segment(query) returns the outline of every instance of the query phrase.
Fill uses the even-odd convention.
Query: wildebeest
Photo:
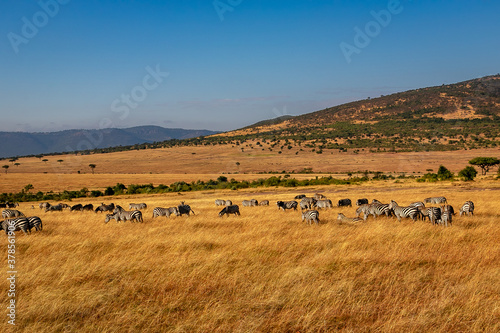
[[[50,208],[51,204],[47,202],[43,202],[39,204],[39,208],[41,209],[45,209],[46,210],[49,206]]]
[[[180,203],[182,204],[177,207],[179,215],[182,216],[184,214],[188,215],[189,216],[191,212],[195,215],[195,213],[191,208],[191,207],[183,202]]]
[[[224,215],[230,216],[229,215],[229,214],[240,215],[239,206],[237,205],[231,205],[223,208],[219,213],[219,217],[221,217]]]
[[[356,205],[359,206],[363,205],[361,204],[366,204],[370,203],[368,201],[368,199],[364,198],[360,199],[359,198],[356,202]]]
[[[283,209],[283,211],[286,211],[286,209],[292,209],[297,210],[297,205],[298,205],[297,201],[289,201],[285,202],[281,201],[277,201],[277,202],[278,209]]]
[[[45,212],[52,211],[61,211],[63,210],[63,206],[60,204],[56,204],[58,205],[52,205],[46,208],[45,211]]]
[[[70,211],[82,211],[83,209],[83,205],[81,204],[75,204],[77,205],[73,205],[70,209]]]
[[[269,206],[269,200],[263,200],[259,202],[259,206]]]
[[[108,205],[101,203],[101,205],[96,208],[95,211],[96,213],[99,212],[113,211],[115,208],[114,202]]]
[[[333,207],[332,203],[330,199],[323,199],[321,200],[317,200],[314,205],[314,207],[319,208],[331,208]]]
[[[350,199],[340,199],[338,202],[337,206],[339,207],[343,206],[347,206],[352,207],[352,203]]]
[[[307,196],[304,194],[299,194],[301,195],[297,195],[293,198],[295,199],[299,200],[297,199],[301,199]]]
[[[82,210],[85,211],[91,211],[95,210],[93,208],[93,204],[87,204],[83,206]]]

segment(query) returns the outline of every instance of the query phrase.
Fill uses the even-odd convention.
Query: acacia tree
[[[6,174],[9,167],[9,165],[4,165],[1,167],[5,169],[5,172]]]
[[[482,175],[486,175],[486,174],[492,166],[500,164],[500,160],[498,158],[490,157],[477,157],[469,161],[469,164],[478,166],[481,168],[482,174]]]
[[[89,164],[90,169],[91,167],[92,174],[94,174],[94,170],[96,166],[96,164]]]

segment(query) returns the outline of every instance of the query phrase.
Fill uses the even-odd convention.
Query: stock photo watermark
[[[373,20],[368,21],[363,28],[356,26],[353,29],[355,33],[352,44],[345,42],[346,41],[341,42],[339,46],[348,64],[352,63],[352,56],[355,54],[360,54],[362,50],[370,44],[372,40],[379,36],[383,28],[385,28],[391,23],[393,16],[401,13],[404,8],[400,0],[389,0],[386,8],[378,11],[370,10],[370,14],[373,18]]]
[[[7,293],[8,299],[7,311],[8,323],[15,326],[16,314],[16,281],[17,277],[16,262],[16,245],[15,230],[14,219],[7,222],[7,236],[8,241],[7,258],[8,268],[7,273],[8,289]]]
[[[20,45],[25,45],[29,43],[29,41],[36,37],[40,30],[48,24],[50,20],[56,16],[59,12],[61,7],[59,6],[68,4],[71,0],[39,0],[37,3],[41,10],[36,12],[29,18],[24,15],[21,19],[22,25],[19,33],[9,32],[7,36],[12,48],[16,54],[18,54]]]
[[[212,3],[216,12],[219,17],[220,21],[224,21],[224,16],[226,12],[233,12],[235,8],[236,7],[240,5],[243,1],[244,0],[216,0]]]

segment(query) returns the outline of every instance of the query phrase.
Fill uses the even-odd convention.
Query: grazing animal
[[[56,204],[58,205],[53,205],[46,208],[45,212],[52,211],[61,211],[63,210],[63,206],[60,204]]]
[[[269,200],[263,200],[259,202],[259,206],[269,206]]]
[[[240,215],[239,206],[237,205],[230,205],[232,206],[227,206],[222,209],[219,213],[219,217],[221,217],[224,215],[229,216],[229,214]]]
[[[279,209],[283,209],[283,211],[286,211],[286,209],[292,209],[297,210],[297,205],[298,205],[297,201],[292,200],[294,201],[289,201],[285,202],[281,201],[277,201],[278,210]]]
[[[424,203],[420,201],[421,202],[414,202],[410,204],[409,205],[409,206],[416,207],[425,207],[425,204]]]
[[[313,198],[305,197],[303,197],[300,202],[300,205],[301,209],[312,209],[315,204],[317,200]]]
[[[18,210],[8,209],[6,209],[2,211],[2,216],[4,219],[7,218],[12,218],[16,217],[25,216],[23,213]]]
[[[339,207],[343,206],[347,206],[352,207],[352,203],[350,199],[341,199],[340,201],[339,199],[337,206]]]
[[[6,202],[6,208],[14,208],[19,206],[19,203]]]
[[[42,224],[42,220],[37,216],[31,216],[33,217],[28,217],[29,227],[30,229],[35,228],[36,231],[41,231],[43,226]]]
[[[84,211],[92,211],[94,210],[93,205],[94,204],[86,204],[88,205],[84,205],[82,209]]]
[[[441,219],[441,212],[440,208],[436,207],[428,207],[427,209],[426,207],[427,216],[428,216],[430,221],[433,225],[438,224],[438,223]]]
[[[318,193],[315,193],[313,197],[313,198],[317,200],[326,199],[326,196],[322,194]]]
[[[447,199],[445,197],[441,196],[442,197],[431,197],[424,199],[425,204],[426,203],[437,204],[447,203]]]
[[[75,204],[77,205],[73,205],[70,209],[70,211],[82,211],[83,209],[83,205],[81,204]]]
[[[96,208],[95,211],[96,213],[99,212],[113,211],[115,208],[114,202],[108,205],[101,203],[101,205]]]
[[[350,218],[346,217],[344,214],[340,213],[338,213],[337,221],[338,220],[342,221],[340,222],[349,223],[355,223],[364,221],[364,220],[358,217]]]
[[[17,218],[11,219],[7,219],[0,223],[0,231],[1,229],[5,230],[6,235],[9,235],[9,232],[13,232],[21,230],[25,234],[30,234],[31,232],[29,221],[26,217],[19,217]]]
[[[51,204],[47,202],[43,202],[39,204],[39,208],[41,209],[45,209],[46,210],[49,206],[50,208]]]
[[[399,222],[400,221],[401,223],[401,218],[405,218],[409,217],[414,221],[415,221],[418,214],[418,208],[416,207],[409,207],[411,206],[405,207],[401,207],[393,200],[391,200],[391,202],[388,207],[393,211]]]
[[[453,206],[449,205],[443,205],[441,208],[441,212],[442,214],[447,211],[450,212],[451,215],[455,215],[454,209]]]
[[[459,211],[460,217],[461,215],[466,213],[468,216],[473,215],[474,209],[474,205],[472,201],[466,201],[462,206]]]
[[[452,223],[452,215],[453,215],[450,211],[446,210],[441,213],[441,224],[443,224],[446,228],[448,225],[448,223],[451,227]]]
[[[243,200],[242,202],[242,206],[250,207],[251,206],[258,206],[258,201],[254,199],[250,199],[252,200]]]
[[[364,204],[368,204],[368,202],[369,204],[368,199],[364,198],[360,199],[359,198],[356,202],[356,205],[359,206],[363,205]]]
[[[179,215],[182,216],[184,214],[188,215],[189,216],[192,211],[193,215],[196,215],[189,205],[184,204],[184,202],[182,202],[180,203],[182,204],[177,207]]]
[[[129,204],[129,209],[132,210],[132,209],[136,210],[145,209],[147,208],[147,204],[145,203],[140,203],[138,204],[132,203]]]
[[[373,206],[369,204],[361,204],[356,210],[356,218],[359,218],[360,214],[363,213],[363,220],[366,221],[368,216],[371,214],[376,218],[376,216],[374,213]]]
[[[304,194],[299,194],[301,195],[297,195],[293,198],[297,200],[300,199],[304,198],[307,196]]]
[[[163,216],[170,217],[171,214],[175,214],[177,217],[179,214],[177,207],[171,207],[167,208],[155,207],[153,210],[153,218],[160,216]]]
[[[117,214],[106,214],[105,223],[108,223],[111,219],[115,219],[117,223],[121,221],[120,216]]]
[[[225,204],[225,200],[220,199],[216,199],[215,201],[215,205],[218,206],[224,206]]]
[[[425,207],[420,206],[416,208],[418,209],[418,214],[417,216],[421,218],[424,222],[426,218],[429,218],[428,214],[429,212],[427,208]]]
[[[307,221],[311,226],[312,222],[316,223],[316,225],[319,225],[320,220],[319,219],[319,212],[316,210],[308,210],[302,213],[302,221]]]
[[[116,207],[113,211],[113,215],[115,215],[119,217],[121,221],[129,221],[134,222],[134,220],[138,222],[143,222],[143,220],[142,213],[138,210],[129,211],[125,211],[121,206],[116,206]]]
[[[324,199],[320,200],[317,200],[314,205],[314,207],[319,209],[322,208],[331,208],[333,207],[332,202],[330,199]]]

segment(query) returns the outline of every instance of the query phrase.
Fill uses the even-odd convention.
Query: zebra
[[[42,220],[37,216],[31,216],[33,217],[28,217],[28,220],[30,229],[35,228],[36,231],[41,231],[42,229]]]
[[[302,221],[307,221],[311,226],[312,222],[316,223],[316,225],[319,225],[320,220],[319,219],[319,212],[316,210],[308,210],[302,213]]]
[[[221,199],[216,199],[215,201],[215,205],[218,206],[222,206],[226,205],[226,201]]]
[[[474,205],[472,201],[466,201],[462,206],[459,211],[460,217],[463,214],[467,213],[468,216],[473,215],[474,209]]]
[[[432,225],[438,224],[438,223],[441,219],[441,212],[440,208],[436,207],[430,207],[425,209],[427,213],[426,215],[428,216],[430,221]]]
[[[429,218],[429,210],[424,206],[418,206],[417,208],[419,213],[418,217],[419,216],[424,222],[426,218]]]
[[[297,201],[293,200],[294,201],[289,201],[285,202],[281,201],[277,201],[278,210],[279,209],[283,209],[283,211],[286,211],[286,209],[292,209],[297,210],[297,205],[298,205]]]
[[[362,212],[364,216],[363,218],[366,222],[368,215],[372,214],[376,219],[376,216],[374,212],[373,206],[369,204],[361,204],[356,210],[356,218],[359,218],[359,216]]]
[[[132,223],[135,219],[138,222],[143,222],[143,220],[142,213],[138,210],[129,211],[125,211],[121,206],[116,206],[116,207],[113,211],[113,215],[115,215],[119,217],[121,221],[129,221],[129,219]]]
[[[405,207],[401,207],[393,200],[391,200],[391,202],[388,207],[393,211],[399,222],[401,222],[401,218],[404,217],[410,217],[414,222],[416,219],[416,217],[418,213],[418,208],[416,207],[409,207],[411,206]]]
[[[29,221],[26,217],[17,217],[19,218],[10,219],[6,219],[2,222],[0,224],[0,231],[1,229],[5,230],[6,235],[13,235],[15,231],[21,230],[25,234],[29,234],[31,233],[31,229]]]
[[[427,203],[436,204],[447,203],[447,199],[445,197],[441,196],[442,197],[431,197],[424,199],[424,202]]]
[[[300,205],[301,209],[312,209],[314,205],[317,201],[316,199],[307,197],[303,197],[300,202]]]
[[[129,209],[132,210],[132,209],[136,210],[145,209],[147,208],[147,204],[145,203],[140,203],[138,204],[132,203],[129,204]]]
[[[111,219],[115,219],[117,223],[121,221],[120,216],[117,214],[106,214],[105,223],[108,223]]]
[[[453,206],[449,205],[442,205],[440,209],[442,214],[447,211],[452,215],[456,215],[455,214]]]
[[[178,212],[178,213],[181,217],[183,214],[187,214],[189,216],[191,211],[192,212],[194,216],[195,214],[194,212],[189,205],[184,204],[184,202],[181,202],[181,205],[177,206]]]
[[[452,215],[451,211],[447,210],[444,210],[441,214],[441,224],[443,224],[446,228],[448,225],[449,222],[450,226],[452,225]]]
[[[318,208],[323,208],[328,209],[326,208],[331,208],[333,207],[332,202],[330,199],[324,199],[320,200],[317,200],[314,205],[314,207]]]
[[[95,211],[96,213],[99,212],[113,211],[115,208],[114,202],[108,205],[101,203],[101,205],[96,208]]]
[[[364,221],[364,220],[358,217],[350,218],[346,217],[344,214],[340,213],[338,213],[337,220],[342,221],[340,222],[355,223],[360,222]]]
[[[242,202],[242,206],[248,207],[251,206],[256,206],[258,205],[258,201],[254,199],[250,199],[252,200],[243,200]]]
[[[423,202],[419,201],[420,202],[414,202],[410,204],[409,205],[409,206],[414,207],[425,207],[425,204]]]
[[[6,209],[2,211],[2,216],[4,219],[7,218],[12,218],[16,217],[25,216],[23,213],[18,210],[8,209]]]
[[[259,202],[259,206],[269,206],[269,200],[263,200]]]
[[[238,216],[240,215],[239,206],[237,205],[230,205],[232,206],[227,206],[222,209],[219,213],[219,217],[222,217],[223,215],[227,215],[227,217],[231,214],[238,215]]]
[[[313,197],[316,200],[326,199],[326,196],[322,194],[318,193],[315,193]]]
[[[155,207],[153,210],[153,218],[160,216],[163,216],[170,217],[171,214],[175,214],[177,217],[179,214],[177,207],[171,207],[167,208]]]

